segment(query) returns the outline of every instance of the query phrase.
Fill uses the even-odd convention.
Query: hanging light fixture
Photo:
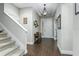
[[[44,4],[43,15],[46,16],[47,14],[46,4]]]

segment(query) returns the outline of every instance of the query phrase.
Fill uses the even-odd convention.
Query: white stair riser
[[[11,47],[7,49],[6,48],[3,52],[2,50],[0,54],[2,56],[8,55],[6,54],[11,53],[11,51],[12,51],[17,48],[14,46],[12,47]]]
[[[0,44],[3,43],[5,43],[12,40],[11,39],[10,37],[2,40],[0,40]]]
[[[0,47],[0,51],[4,50],[5,49],[9,49],[7,48],[11,47],[15,45],[15,43],[13,43]]]
[[[3,56],[10,56],[12,55],[12,51],[16,50],[16,48],[14,49],[8,53]],[[10,54],[11,55],[9,55],[9,54]]]
[[[0,34],[0,38],[3,37],[7,37],[7,36],[6,32],[5,34]]]
[[[18,51],[18,48],[14,49],[16,50],[11,51],[11,53],[8,53],[7,56],[10,56]]]

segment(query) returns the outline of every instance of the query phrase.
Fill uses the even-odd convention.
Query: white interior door
[[[43,18],[42,21],[43,22],[42,25],[42,31],[43,29],[42,33],[42,37],[45,38],[53,38],[53,23],[52,25],[53,21],[52,23],[52,18]]]

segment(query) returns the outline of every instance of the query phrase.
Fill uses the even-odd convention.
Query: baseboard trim
[[[61,53],[64,54],[73,55],[72,52],[73,51],[61,50]]]
[[[42,36],[42,38],[55,38],[53,37],[46,37]]]
[[[33,42],[27,42],[27,44],[32,45],[35,43]]]
[[[55,37],[54,40],[57,40]]]
[[[73,55],[73,52],[71,51],[66,50],[62,50],[59,44],[57,44],[58,47],[61,54]]]

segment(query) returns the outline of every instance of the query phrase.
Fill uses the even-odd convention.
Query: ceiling
[[[30,7],[34,9],[39,16],[41,16],[42,10],[43,12],[44,3],[14,3],[15,6],[19,8],[25,8]],[[46,3],[47,15],[48,16],[53,16],[55,12],[57,7],[58,7],[58,4],[56,3]]]

